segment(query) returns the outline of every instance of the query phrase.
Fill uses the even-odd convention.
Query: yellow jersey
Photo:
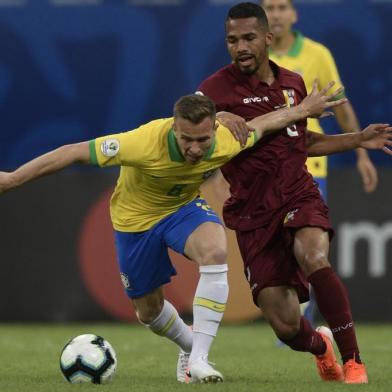
[[[298,32],[294,32],[295,36],[295,40],[293,46],[287,54],[281,56],[276,54],[270,49],[270,59],[275,62],[280,66],[298,73],[303,77],[308,93],[312,90],[313,83],[315,79],[319,79],[319,89],[323,88],[331,81],[335,81],[334,90],[342,86],[335,62],[331,53],[325,46],[306,37]],[[309,157],[306,163],[309,171],[315,177],[326,177],[327,173],[327,157]],[[308,118],[308,129],[317,132],[323,133],[322,127],[317,119]],[[343,94],[335,99],[343,98]]]
[[[114,228],[119,231],[128,232],[139,232],[147,230],[164,218],[196,198],[199,194],[199,187],[218,168],[242,151],[241,146],[228,129],[219,124],[212,145],[201,161],[196,164],[190,164],[185,161],[179,149],[173,129],[174,118],[156,120],[141,126],[134,130],[102,137],[89,142],[91,163],[102,167],[109,166],[121,166],[120,174],[111,200],[110,211]],[[253,146],[256,141],[256,135],[252,132],[244,149]]]

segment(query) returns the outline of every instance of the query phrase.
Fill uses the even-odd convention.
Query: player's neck
[[[269,62],[268,58],[263,64],[261,64],[255,76],[262,82],[266,83],[266,84],[270,85],[274,82],[275,78],[273,71],[269,63]]]
[[[296,38],[294,33],[291,30],[290,32],[286,34],[281,37],[275,37],[273,41],[271,47],[271,48],[275,55],[281,56],[285,55],[289,52],[292,47],[294,43]]]

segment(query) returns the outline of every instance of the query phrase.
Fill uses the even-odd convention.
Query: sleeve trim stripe
[[[332,101],[335,101],[346,97],[345,93],[343,90],[342,92],[333,98]]]
[[[98,161],[95,146],[95,139],[89,141],[89,145],[90,159],[91,164],[99,166],[98,165]]]

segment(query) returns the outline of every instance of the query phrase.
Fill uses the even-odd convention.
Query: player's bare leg
[[[313,288],[319,310],[331,329],[341,355],[344,366],[345,374],[345,382],[350,383],[367,383],[367,378],[366,369],[361,362],[348,296],[345,288],[339,278],[331,267],[328,260],[329,244],[329,234],[320,228],[314,227],[305,227],[297,231],[295,235],[294,246],[294,250],[295,256],[302,270]]]
[[[212,367],[208,362],[208,354],[223,316],[228,296],[227,268],[227,248],[226,235],[224,229],[220,224],[213,222],[205,222],[198,227],[189,237],[186,243],[184,253],[191,259],[195,261],[199,264],[200,277],[196,291],[193,306],[193,315],[194,319],[193,328],[193,342],[192,351],[189,360],[189,375],[191,378],[191,382],[216,382],[223,381],[223,375]]]
[[[294,350],[299,351],[309,352],[315,355],[320,375],[323,380],[328,381],[343,381],[343,372],[339,364],[337,364],[333,349],[332,342],[323,334],[314,330],[308,320],[301,316],[299,302],[296,290],[294,288],[286,286],[275,286],[262,289],[257,298],[259,307],[263,310],[263,314],[270,324],[278,338]]]
[[[179,363],[180,369],[177,369],[177,379],[181,382],[185,382],[185,372],[188,362],[189,353],[191,352],[193,339],[192,332],[188,325],[185,324],[172,304],[168,301],[164,299],[162,287],[159,287],[143,297],[132,299],[139,321],[156,334],[168,338],[179,346],[181,351],[181,363]]]

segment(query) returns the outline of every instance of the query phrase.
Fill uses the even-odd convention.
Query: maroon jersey
[[[222,168],[222,173],[230,185],[231,196],[224,205],[223,214],[226,225],[234,230],[245,231],[268,225],[279,214],[282,218],[303,198],[314,197],[321,198],[319,191],[305,165],[307,156],[306,147],[306,120],[297,123],[293,126],[265,137],[252,148],[242,152]],[[255,76],[244,75],[234,64],[224,67],[208,78],[197,89],[212,99],[216,103],[218,111],[228,111],[243,117],[248,121],[261,115],[283,107],[297,105],[306,95],[306,88],[300,75],[280,67],[269,61],[276,80],[270,85],[259,81]]]

